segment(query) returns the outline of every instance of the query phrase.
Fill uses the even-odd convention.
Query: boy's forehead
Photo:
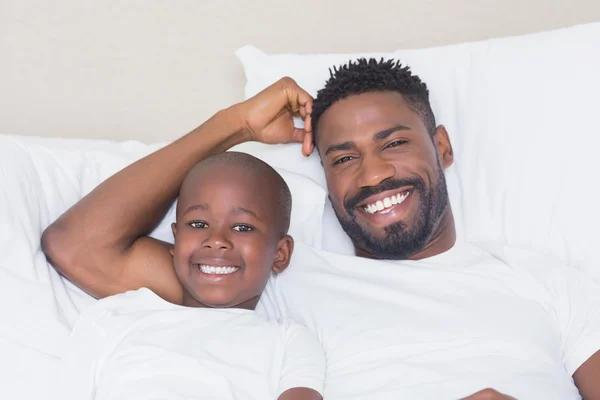
[[[211,164],[199,170],[187,183],[191,192],[195,192],[202,191],[206,188],[211,188],[211,190],[220,190],[227,189],[229,191],[241,194],[253,194],[255,187],[261,183],[261,178],[257,172],[234,165],[220,164]]]
[[[213,202],[217,204],[225,200],[229,203],[235,203],[235,206],[244,207],[252,207],[255,212],[268,212],[272,204],[276,190],[274,185],[269,185],[267,181],[251,171],[241,168],[227,165],[220,168],[215,165],[210,165],[201,170],[191,179],[186,181],[180,193],[179,202],[182,206],[187,206],[200,202],[209,205]]]

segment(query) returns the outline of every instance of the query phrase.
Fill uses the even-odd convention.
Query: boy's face
[[[173,226],[175,241],[172,251],[176,273],[184,289],[183,306],[232,307],[254,309],[269,278],[271,271],[282,272],[287,266],[294,246],[290,236],[281,237],[277,223],[278,213],[272,209],[277,203],[270,187],[254,173],[235,166],[220,163],[208,165],[197,172],[193,180],[182,188],[179,199],[177,222]]]

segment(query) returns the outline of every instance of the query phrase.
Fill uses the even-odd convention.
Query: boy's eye
[[[202,221],[193,221],[188,224],[193,228],[199,229],[203,229],[208,227],[208,224]]]
[[[344,156],[333,162],[335,163],[332,164],[337,165],[350,161],[354,158],[351,156]]]
[[[239,232],[249,232],[253,230],[253,228],[247,225],[240,224],[235,226],[234,225],[233,229]]]

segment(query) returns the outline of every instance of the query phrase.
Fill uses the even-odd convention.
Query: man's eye
[[[203,229],[209,226],[208,225],[208,224],[202,221],[193,221],[188,224],[193,228],[198,229]]]
[[[239,232],[249,232],[253,230],[253,228],[247,225],[240,224],[233,227],[233,229]]]
[[[406,143],[408,141],[402,140],[397,140],[390,143],[386,146],[386,148],[395,147],[397,147],[401,145]]]
[[[338,165],[349,161],[353,159],[353,157],[349,156],[345,156],[333,162],[334,165]]]

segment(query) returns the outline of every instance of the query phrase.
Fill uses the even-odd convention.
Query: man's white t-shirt
[[[322,393],[325,370],[325,360],[322,348],[316,337],[304,327],[290,322],[266,321],[253,311],[238,309],[206,309],[182,307],[166,302],[148,289],[140,289],[100,300],[83,312],[73,330],[70,341],[60,363],[57,382],[58,398],[69,400],[138,399],[217,399],[221,400],[254,399],[258,400],[275,399],[286,390],[295,387],[307,387]]]
[[[471,245],[457,245],[446,253],[420,261],[380,261],[332,253],[297,244],[291,266],[282,274],[272,280],[261,301],[259,311],[273,317],[287,316],[303,323],[317,334],[325,350],[327,361],[327,374],[324,397],[328,400],[345,399],[459,399],[489,386],[519,399],[564,400],[581,398],[571,376],[583,362],[600,349],[600,286],[576,269],[555,266],[555,262],[521,250],[504,248],[484,250]]]

